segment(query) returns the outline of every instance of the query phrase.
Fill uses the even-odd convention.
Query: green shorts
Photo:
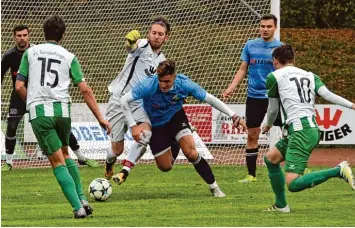
[[[302,174],[307,166],[308,161],[311,154],[314,148],[318,145],[320,138],[320,133],[318,127],[309,128],[298,131],[295,131],[288,136],[288,138],[283,138],[277,142],[275,146],[281,153],[285,159],[285,171],[293,173]]]
[[[64,145],[65,146],[69,145],[69,139],[71,128],[71,119],[68,117],[37,117],[31,121],[32,128],[37,140],[40,147],[45,155],[51,155],[59,149]]]

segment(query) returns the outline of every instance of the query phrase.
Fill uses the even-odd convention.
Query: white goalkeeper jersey
[[[319,77],[311,72],[308,72],[294,66],[287,66],[270,73],[267,77],[267,82],[268,96],[271,98],[279,98],[281,102],[281,108],[286,125],[289,125],[290,123],[299,124],[299,119],[304,117],[308,118],[312,118],[315,114],[315,97],[316,93],[320,87],[324,86],[323,82],[321,81]]]
[[[76,85],[84,80],[80,64],[74,54],[71,53],[64,48],[54,43],[45,43],[27,49],[23,57],[20,65],[17,80],[28,82],[27,89],[27,93],[26,108],[29,112],[31,120],[41,116],[70,117],[70,102],[69,87],[72,78],[74,84]]]
[[[166,60],[166,59],[163,53],[156,54],[152,49],[147,39],[141,39],[137,41],[138,48],[133,52],[128,54],[125,64],[122,70],[118,76],[110,83],[108,89],[112,96],[116,99],[118,99],[132,89],[136,85],[140,82],[149,77],[155,74],[157,68],[160,62]]]

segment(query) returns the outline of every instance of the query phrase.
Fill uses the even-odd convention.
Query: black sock
[[[76,138],[73,134],[72,132],[70,133],[69,144],[70,148],[74,151],[78,150],[80,147]]]
[[[197,160],[195,161],[189,161],[194,165],[195,169],[207,184],[211,184],[215,182],[215,178],[212,172],[211,168],[205,159],[199,154]]]
[[[173,163],[174,163],[178,155],[180,150],[180,146],[178,142],[174,140],[171,146],[172,155],[173,159]]]
[[[253,148],[255,149],[246,149],[246,161],[248,170],[248,174],[254,177],[256,177],[256,162],[258,154],[258,148]]]
[[[6,154],[14,154],[14,151],[16,143],[16,137],[6,137],[5,142]]]

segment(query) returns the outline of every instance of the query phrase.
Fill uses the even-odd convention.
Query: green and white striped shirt
[[[270,73],[267,77],[267,82],[268,96],[271,98],[279,98],[281,102],[281,107],[283,122],[287,125],[292,124],[300,124],[299,120],[304,117],[311,118],[315,115],[315,96],[319,88],[324,85],[320,78],[312,72],[308,72],[294,66],[287,66]]]
[[[30,120],[43,116],[54,117],[70,117],[70,105],[71,101],[69,93],[70,78],[75,85],[76,85],[85,80],[83,77],[81,66],[74,54],[71,53],[64,48],[54,43],[45,43],[27,49],[22,58],[19,70],[18,79],[28,82],[27,91],[26,109],[29,110]]]

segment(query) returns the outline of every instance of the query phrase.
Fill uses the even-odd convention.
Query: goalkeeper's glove
[[[139,38],[140,39],[141,36],[140,35],[139,31],[135,30],[133,30],[129,32],[125,37],[128,42],[132,48],[136,43]]]

